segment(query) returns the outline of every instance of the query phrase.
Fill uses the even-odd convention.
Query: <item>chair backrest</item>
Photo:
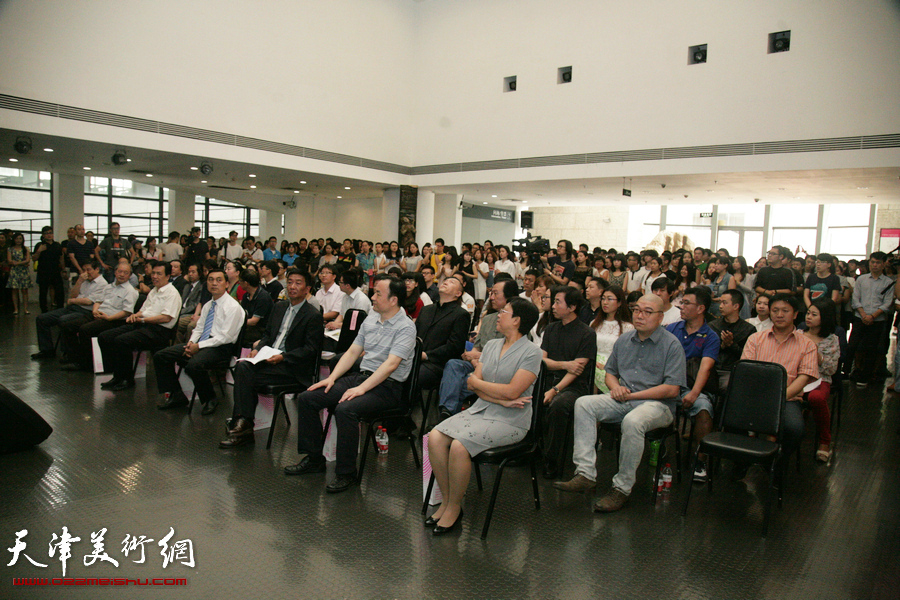
[[[526,438],[530,436],[535,444],[539,444],[541,436],[543,435],[543,420],[544,406],[543,399],[546,385],[544,384],[549,380],[546,376],[546,368],[542,363],[541,367],[533,386],[532,395],[532,416],[530,428]]]
[[[470,328],[469,326],[469,331],[472,331],[476,326],[479,320],[481,313],[482,309],[483,308],[476,303],[476,305],[471,317]]]
[[[776,363],[748,360],[740,360],[734,365],[725,401],[722,410],[722,425],[727,430],[752,431],[762,434],[778,436],[781,430],[787,386],[787,372],[783,366]]]
[[[247,318],[245,312],[244,316],[243,321],[237,340],[232,344],[232,356],[236,359],[240,359],[243,347],[243,342],[245,335],[247,327]]]
[[[415,393],[421,393],[418,387],[418,375],[421,362],[421,357],[423,350],[423,342],[421,338],[417,337],[415,347],[410,373],[403,385],[402,390],[402,405],[405,410],[410,411],[416,406],[415,397]]]
[[[336,346],[335,353],[338,354],[345,352],[349,349],[368,315],[365,310],[357,309],[348,309],[343,318],[341,332]]]

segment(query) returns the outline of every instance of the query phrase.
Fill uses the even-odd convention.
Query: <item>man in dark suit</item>
[[[183,294],[183,289],[191,282],[184,276],[182,260],[173,260],[169,263],[171,264],[172,274],[169,282],[178,290],[179,294]],[[196,265],[199,274],[200,266]]]
[[[219,448],[232,448],[254,442],[253,429],[258,396],[256,389],[259,383],[274,384],[291,384],[296,383],[306,386],[311,384],[316,357],[320,353],[324,336],[324,322],[320,312],[305,301],[312,283],[312,276],[293,267],[287,270],[287,289],[288,301],[277,303],[273,309],[264,334],[251,353],[251,357],[255,357],[259,350],[267,346],[281,352],[264,361],[254,364],[248,361],[238,362],[234,377],[234,410],[228,437],[219,444]]]
[[[444,366],[450,359],[459,358],[464,350],[470,321],[469,313],[461,306],[460,300],[463,292],[462,284],[456,277],[448,277],[439,288],[439,303],[428,305],[422,309],[416,322],[417,336],[423,340],[423,350],[418,382],[422,389],[434,389],[440,385]]]

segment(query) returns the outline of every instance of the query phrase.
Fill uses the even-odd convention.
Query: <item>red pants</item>
[[[830,413],[828,404],[828,400],[831,384],[826,382],[821,382],[819,387],[805,394],[805,398],[809,403],[816,426],[817,435],[818,437],[817,444],[822,445],[830,445],[831,441],[830,426]]]

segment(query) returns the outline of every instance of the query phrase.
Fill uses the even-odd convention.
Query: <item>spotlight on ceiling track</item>
[[[119,166],[125,165],[128,161],[126,153],[122,150],[116,150],[114,154],[112,155],[111,160],[114,165]]]
[[[213,171],[213,168],[210,162],[205,161],[201,163],[200,168],[201,173],[206,176],[210,175]]]
[[[31,152],[33,146],[31,138],[24,136],[19,136],[14,144],[14,148],[16,152],[23,155],[27,154]]]

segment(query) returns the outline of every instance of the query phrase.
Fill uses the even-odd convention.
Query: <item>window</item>
[[[39,240],[41,228],[52,224],[51,179],[49,172],[30,171],[18,169],[0,168],[0,229],[9,229],[15,232],[20,232],[25,236],[25,246],[32,250]]]
[[[168,189],[124,179],[111,179],[100,177],[85,177],[85,195],[84,199],[85,229],[94,232],[98,242],[105,237],[112,222],[119,222],[121,236],[134,235],[143,242],[149,237],[155,237],[160,241],[167,234],[168,218]]]
[[[251,235],[258,236],[259,211],[239,204],[202,196],[195,196],[195,225],[201,228],[204,236],[223,237],[227,238],[230,231],[237,231],[241,238]]]
[[[842,260],[865,258],[869,234],[870,204],[833,204],[824,206],[824,225],[821,251],[837,256]]]

